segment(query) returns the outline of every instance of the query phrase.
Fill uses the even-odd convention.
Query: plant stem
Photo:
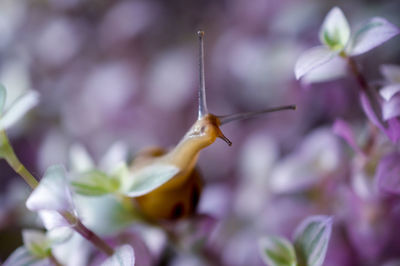
[[[39,183],[35,177],[30,173],[20,161],[16,155],[13,149],[5,132],[0,130],[0,147],[1,157],[4,157],[8,164],[12,167],[15,172],[19,174],[32,189],[35,189]],[[86,239],[94,245],[100,250],[107,255],[110,256],[114,253],[114,250],[103,240],[92,231],[82,224],[80,220],[73,214],[67,211],[63,212],[59,212],[62,217],[69,223],[76,232],[80,234]]]
[[[83,237],[89,241],[105,254],[109,256],[113,255],[114,251],[107,243],[96,234],[85,226],[78,218],[69,212],[64,212],[60,213],[64,218],[72,227],[77,232]]]
[[[378,101],[378,96],[376,91],[368,85],[368,83],[366,79],[362,74],[353,58],[350,57],[345,54],[341,54],[341,55],[347,62],[349,66],[351,71],[355,78],[361,89],[365,94],[370,102],[373,110],[380,123],[384,126],[386,126],[386,122],[383,121],[382,113],[381,110],[380,105]]]

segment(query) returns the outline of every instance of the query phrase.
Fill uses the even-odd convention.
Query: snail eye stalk
[[[200,30],[197,32],[199,43],[199,87],[198,96],[199,100],[198,111],[198,117],[199,119],[205,115],[208,114],[207,102],[206,101],[205,82],[204,63],[204,31]]]
[[[289,105],[285,106],[281,106],[253,112],[247,112],[229,115],[222,116],[218,116],[221,125],[229,123],[233,121],[235,121],[253,118],[263,114],[285,110],[296,110],[296,105]]]

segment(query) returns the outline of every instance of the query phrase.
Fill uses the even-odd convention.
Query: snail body
[[[150,192],[144,195],[135,198],[138,205],[141,210],[148,218],[156,220],[174,220],[188,217],[195,212],[202,191],[203,183],[196,165],[200,151],[215,142],[218,137],[224,140],[229,146],[233,143],[222,133],[220,126],[227,123],[243,119],[251,118],[260,114],[282,110],[296,109],[294,105],[277,107],[254,112],[242,113],[224,116],[217,116],[208,112],[206,98],[204,76],[204,46],[203,42],[204,32],[199,30],[198,34],[200,45],[199,53],[200,57],[199,63],[200,69],[199,103],[198,108],[198,119],[174,148],[168,152],[161,148],[150,148],[138,153],[129,170],[134,172],[152,164],[167,164],[172,165],[178,168],[180,171],[167,182]]]

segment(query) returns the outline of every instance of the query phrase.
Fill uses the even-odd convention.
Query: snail
[[[130,167],[130,171],[137,171],[154,163],[170,164],[178,167],[180,171],[169,181],[152,191],[144,195],[135,198],[140,210],[150,219],[159,220],[174,220],[188,217],[194,213],[198,204],[203,185],[199,172],[196,168],[196,164],[200,151],[215,142],[217,138],[223,139],[230,147],[233,143],[222,133],[220,126],[228,123],[234,121],[251,118],[261,114],[283,110],[292,110],[296,109],[296,105],[290,105],[277,107],[254,112],[241,113],[223,116],[218,116],[209,112],[207,106],[205,86],[204,67],[204,31],[198,31],[197,34],[199,41],[199,68],[200,84],[198,92],[198,116],[197,120],[180,141],[172,150],[168,151],[161,148],[149,148],[139,152],[133,161]]]

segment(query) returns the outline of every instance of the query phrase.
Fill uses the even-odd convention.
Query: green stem
[[[32,189],[35,189],[38,185],[39,184],[37,180],[33,176],[18,159],[13,149],[5,132],[1,130],[0,135],[0,137],[2,141],[2,145],[1,147],[4,153],[5,160],[6,160],[9,165],[13,168],[15,172],[19,174]]]
[[[0,130],[0,158],[4,157],[5,159],[15,172],[19,174],[32,189],[35,189],[39,184],[37,180],[25,167],[19,160],[14,151],[5,132]],[[64,218],[72,227],[76,232],[80,234],[86,239],[94,245],[100,250],[107,255],[110,256],[114,253],[114,250],[103,240],[92,231],[82,224],[80,220],[76,216],[69,212],[59,212]]]

